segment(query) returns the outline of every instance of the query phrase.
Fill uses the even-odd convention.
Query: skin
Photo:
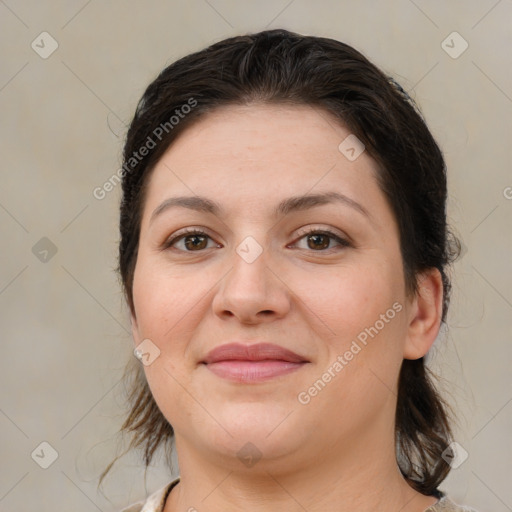
[[[156,402],[175,431],[181,480],[168,497],[164,512],[195,510],[212,512],[285,510],[290,511],[423,511],[438,500],[413,491],[399,471],[395,458],[394,421],[398,375],[403,358],[415,359],[427,354],[439,331],[442,305],[442,281],[437,269],[424,273],[417,296],[406,296],[397,222],[375,178],[379,167],[366,151],[350,162],[337,148],[350,132],[326,112],[306,106],[254,105],[219,108],[183,132],[158,162],[151,176],[144,206],[133,290],[135,313],[131,319],[135,347],[146,338],[158,347],[161,355],[143,369]],[[237,384],[218,377],[198,362],[213,348],[236,339],[246,343],[266,341],[291,349],[310,361],[296,372],[255,384]],[[403,308],[306,404],[299,403],[298,394],[309,389],[348,348],[364,329],[374,325],[397,301]],[[286,197],[328,191],[340,192],[362,205],[370,217],[342,203],[332,203],[274,218],[272,209]],[[150,221],[152,212],[170,196],[204,196],[219,203],[225,211],[218,215],[173,206]],[[257,241],[263,252],[250,264],[235,251],[248,235]],[[204,229],[210,238],[188,237],[165,249],[165,241],[191,226]],[[302,233],[307,228],[328,229],[351,242],[346,248],[330,237],[313,238]],[[249,468],[236,453],[250,441],[262,458]]]

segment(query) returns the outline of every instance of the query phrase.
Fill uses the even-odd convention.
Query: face
[[[359,155],[343,142],[351,133],[323,111],[306,106],[255,105],[219,108],[182,133],[159,161],[150,177],[143,213],[133,287],[135,314],[131,319],[135,346],[145,341],[153,362],[144,366],[149,386],[161,411],[174,428],[179,455],[180,446],[204,457],[241,465],[236,455],[242,448],[262,454],[262,463],[294,460],[298,464],[309,462],[314,453],[337,456],[358,446],[369,450],[391,434],[396,404],[396,383],[407,342],[409,301],[406,297],[397,223],[376,179],[379,168],[365,150]],[[253,350],[222,350],[216,359],[210,351],[231,342]],[[171,204],[170,199],[187,196],[193,199]],[[252,347],[261,343],[278,345],[274,347]],[[308,195],[303,201],[290,199]]]

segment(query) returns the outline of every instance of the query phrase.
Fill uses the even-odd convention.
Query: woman
[[[183,58],[164,69],[145,91],[129,129],[124,151],[119,268],[130,313],[136,355],[129,369],[133,377],[130,413],[121,430],[134,433],[130,447],[144,447],[146,468],[158,448],[175,446],[181,476],[143,502],[126,509],[132,512],[223,511],[419,511],[463,510],[437,488],[449,472],[454,452],[447,409],[431,382],[424,360],[446,317],[451,286],[446,270],[461,248],[446,224],[446,172],[442,154],[409,95],[353,48],[335,40],[273,30],[229,39]]]

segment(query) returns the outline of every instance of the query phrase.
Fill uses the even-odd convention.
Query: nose
[[[235,317],[243,324],[256,324],[275,320],[284,317],[290,309],[290,291],[283,279],[279,276],[279,272],[266,256],[266,250],[250,263],[234,251],[232,261],[232,267],[221,282],[218,290],[214,297],[212,306],[216,315],[225,319],[229,317]]]

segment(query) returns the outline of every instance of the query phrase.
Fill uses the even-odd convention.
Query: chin
[[[216,418],[224,428],[215,423],[215,431],[210,432],[209,441],[204,440],[210,445],[210,449],[218,451],[220,455],[235,455],[242,458],[246,451],[248,456],[258,456],[267,460],[280,458],[291,452],[295,451],[304,441],[297,438],[297,433],[303,431],[295,425],[291,412],[293,408],[286,409],[280,406],[271,406],[261,403],[255,404],[244,404],[231,410],[225,414],[217,414]]]

